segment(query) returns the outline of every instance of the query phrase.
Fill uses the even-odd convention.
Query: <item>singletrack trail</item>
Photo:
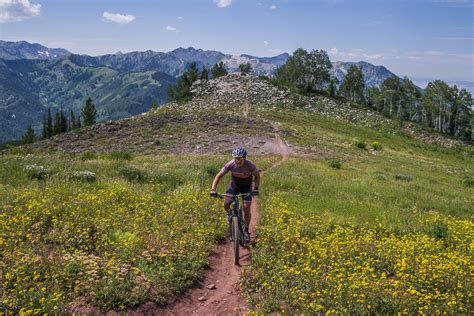
[[[192,287],[182,294],[178,296],[175,302],[160,309],[156,309],[151,306],[147,309],[145,305],[139,310],[131,314],[140,313],[158,315],[211,315],[234,314],[242,314],[248,312],[248,308],[247,303],[241,294],[237,283],[243,268],[250,265],[251,261],[251,255],[248,248],[241,248],[240,261],[240,266],[234,266],[232,248],[230,242],[226,240],[215,248],[209,257],[209,263],[203,277]],[[277,125],[273,124],[275,134],[275,138],[278,143],[281,159],[270,167],[261,173],[262,174],[288,160],[289,154],[288,146],[282,141],[279,135],[279,129]],[[258,211],[258,197],[254,197],[251,208],[252,220],[250,226],[250,230],[253,243],[255,235],[255,228],[260,219],[260,215]]]

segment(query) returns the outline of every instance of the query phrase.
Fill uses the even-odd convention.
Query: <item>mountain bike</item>
[[[253,194],[251,193],[238,194],[234,195],[225,193],[227,194],[217,194],[217,197],[221,198],[228,197],[232,198],[232,203],[227,215],[228,223],[229,240],[232,241],[232,245],[234,257],[234,264],[239,266],[239,246],[245,247],[246,243],[244,237],[244,229],[245,225],[242,218],[242,209],[239,202],[239,199],[243,199],[248,196]]]

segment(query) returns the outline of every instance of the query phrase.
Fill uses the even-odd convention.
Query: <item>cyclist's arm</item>
[[[223,170],[221,170],[215,177],[212,184],[211,191],[213,190],[215,191],[220,180],[225,174],[226,172]]]
[[[255,169],[255,171],[253,171],[254,181],[254,188],[257,188],[258,190],[260,183],[260,173],[258,169]]]

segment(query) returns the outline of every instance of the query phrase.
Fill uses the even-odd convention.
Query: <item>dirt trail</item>
[[[241,248],[240,261],[241,266],[235,266],[233,262],[233,256],[230,242],[226,241],[216,247],[209,257],[209,264],[203,277],[194,286],[178,297],[176,302],[158,310],[151,308],[147,310],[146,308],[140,310],[140,313],[158,315],[211,315],[234,314],[240,314],[248,312],[248,308],[247,303],[241,294],[237,283],[243,268],[250,265],[251,260],[250,253],[248,248]],[[273,124],[275,132],[275,138],[279,146],[280,152],[282,159],[261,173],[262,175],[269,170],[279,165],[284,161],[288,160],[289,152],[288,147],[281,139],[279,135],[279,129],[277,125]],[[255,234],[255,228],[260,219],[260,215],[258,211],[258,198],[255,196],[252,205],[252,220],[250,226],[251,235],[253,240]]]

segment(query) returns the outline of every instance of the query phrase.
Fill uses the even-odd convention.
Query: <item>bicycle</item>
[[[231,197],[233,201],[227,215],[229,228],[228,229],[229,235],[229,239],[233,244],[234,264],[239,266],[239,246],[243,247],[247,244],[244,239],[244,229],[245,225],[242,218],[242,209],[239,203],[239,198],[243,199],[248,196],[252,195],[252,193],[236,194],[237,195],[227,194],[217,194],[217,197],[222,198],[227,197]]]

